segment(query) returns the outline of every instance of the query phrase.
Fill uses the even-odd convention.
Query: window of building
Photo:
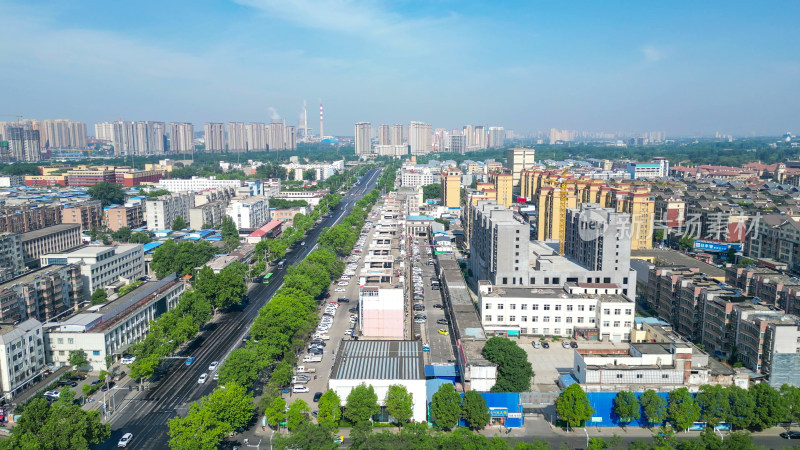
[[[609,277],[604,277],[603,282],[606,283],[611,283],[611,278]]]
[[[539,305],[537,304],[532,304],[532,310],[534,310],[534,311],[539,309]]]
[[[570,316],[568,318],[567,316],[565,320],[566,322],[567,323],[572,323],[573,318]]]
[[[595,311],[596,307],[596,305],[589,305],[589,309],[590,313],[591,311]]]
[[[498,315],[497,317],[497,321],[500,322],[502,322],[504,320],[504,316],[502,315]]]
[[[543,316],[543,320],[542,320],[544,323],[548,323],[550,320],[550,316]]]
[[[618,327],[620,326],[620,322],[618,321],[614,321],[614,327]]]
[[[68,344],[74,344],[74,339],[72,338],[68,338],[67,341]]]
[[[545,304],[543,307],[543,310],[547,311],[550,310],[550,306],[549,304]]]
[[[608,315],[610,315],[610,309],[603,309],[603,314]]]
[[[516,321],[516,316],[511,315],[510,317],[509,315],[509,321],[513,322]]]
[[[560,278],[558,277],[554,277],[552,283],[555,284],[559,284],[560,282]]]
[[[502,284],[507,284],[507,277],[503,277],[502,280]]]
[[[528,316],[521,316],[521,321],[523,322],[527,322]]]
[[[626,309],[625,312],[626,315],[631,315],[632,313],[632,309]]]
[[[93,356],[100,356],[100,352],[99,350],[95,350],[92,352]]]
[[[569,311],[573,311],[573,305],[569,304],[570,305],[566,305],[566,310]]]
[[[486,315],[484,319],[484,321],[489,322],[493,321],[492,320],[492,316],[490,315]]]
[[[615,309],[614,312],[615,315],[620,315],[621,313],[621,309]]]
[[[538,328],[532,328],[531,331],[532,334],[538,334]]]
[[[554,310],[559,311],[561,310],[561,306],[563,305],[557,304],[554,306]]]
[[[578,311],[584,311],[585,309],[585,305],[578,305]]]
[[[625,327],[627,328],[632,326],[632,323],[629,321],[625,321],[624,324]]]
[[[510,304],[510,309],[512,310],[516,310],[516,304]]]
[[[57,338],[58,344],[63,344],[63,340],[64,342],[63,338]]]
[[[559,316],[555,316],[554,318],[554,322],[559,323],[561,322],[561,317]]]
[[[584,317],[579,317],[581,316],[577,317],[577,322],[579,323],[583,323],[584,321]]]
[[[504,304],[498,304],[497,307],[497,309],[502,310],[504,309]]]
[[[492,308],[491,304],[490,303],[486,303],[484,306],[484,309],[488,309],[487,310]]]
[[[623,376],[622,374],[616,374],[616,378],[620,379],[624,377]]]
[[[594,324],[595,322],[596,324],[596,318],[594,317],[589,317],[588,319],[588,323]]]
[[[538,322],[539,318],[538,316],[532,316],[531,319],[534,322]]]
[[[560,328],[555,328],[554,331],[554,335],[558,335],[562,334],[560,332]]]
[[[521,304],[521,310],[527,310],[528,304]]]
[[[643,374],[639,374],[641,373],[637,374],[636,373],[636,377],[637,379],[641,379],[643,378]]]
[[[604,327],[609,327],[610,325],[610,321],[603,321],[602,323]]]
[[[549,335],[550,333],[550,329],[548,328],[543,328],[543,334],[545,335]]]
[[[667,374],[662,374],[662,378],[664,379],[668,379],[669,377],[669,375]]]

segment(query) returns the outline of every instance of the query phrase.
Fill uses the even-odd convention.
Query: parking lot
[[[358,279],[357,275],[363,267],[363,255],[367,252],[372,233],[372,228],[364,239],[361,253],[354,253],[345,260],[346,265],[345,274],[352,274],[346,286],[339,286],[338,280],[333,282],[329,289],[330,297],[323,302],[319,311],[320,323],[324,317],[330,317],[330,328],[324,332],[330,339],[324,341],[325,345],[322,350],[322,362],[302,362],[307,353],[298,354],[297,367],[303,367],[314,370],[314,372],[301,374],[309,377],[308,383],[304,385],[308,387],[308,392],[302,393],[291,392],[285,395],[289,404],[296,398],[302,399],[308,403],[312,411],[317,410],[316,404],[313,400],[314,394],[318,392],[323,393],[328,389],[328,382],[335,359],[336,352],[343,339],[352,339],[347,330],[355,328],[356,323],[351,322],[351,315],[357,316],[357,312],[350,312],[351,307],[357,309],[359,290]],[[326,313],[334,302],[339,304],[332,316]],[[374,221],[374,217],[371,213],[367,220]],[[339,298],[347,298],[349,302],[340,301]]]
[[[435,266],[429,264],[433,257],[425,239],[415,238],[417,254],[412,246],[413,270],[412,280],[415,288],[422,286],[423,290],[422,297],[425,310],[417,312],[426,316],[424,323],[414,323],[414,334],[419,334],[422,341],[428,345],[430,351],[426,353],[425,360],[426,364],[443,364],[452,363],[454,359],[451,341],[449,324],[437,322],[446,320],[443,309],[435,307],[434,305],[442,305],[441,290],[434,290],[432,286],[432,280],[436,279]],[[447,331],[447,335],[440,334],[439,329]],[[416,303],[419,298],[416,290],[414,294]]]

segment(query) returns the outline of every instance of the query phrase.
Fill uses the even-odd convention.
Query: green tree
[[[662,229],[655,229],[653,237],[653,241],[657,243],[660,243],[664,241],[664,230]]]
[[[469,428],[473,430],[480,430],[489,423],[491,416],[485,400],[481,394],[476,391],[470,390],[465,393],[462,406],[462,416],[465,420]]]
[[[122,204],[125,200],[125,194],[123,188],[119,185],[115,183],[105,182],[100,182],[88,188],[88,193],[92,199],[101,201],[103,207],[115,204]]]
[[[686,387],[682,387],[670,392],[668,396],[667,418],[677,430],[686,430],[695,422],[700,418],[700,408]]]
[[[105,291],[105,290],[98,288],[92,293],[91,298],[91,304],[94,305],[102,304],[106,302],[107,300],[107,295]]]
[[[267,422],[271,426],[276,427],[286,419],[286,400],[279,396],[276,396],[267,406],[264,412]]]
[[[701,419],[713,427],[725,421],[730,416],[730,405],[727,396],[727,392],[721,385],[702,385],[699,390],[696,396],[696,401],[701,411]]]
[[[743,388],[733,385],[725,388],[727,400],[729,404],[728,411],[728,416],[725,421],[729,423],[733,426],[741,429],[748,428],[752,423],[754,416],[755,404],[749,392]]]
[[[200,403],[191,403],[187,417],[176,416],[168,421],[169,433],[170,438],[169,445],[171,449],[182,450],[215,450],[227,433],[224,424],[212,415],[210,411],[201,407]]]
[[[313,169],[308,169],[303,171],[303,179],[307,181],[315,181],[316,179],[316,171]]]
[[[640,401],[644,418],[650,426],[662,424],[666,419],[666,412],[667,402],[653,390],[648,389],[640,396]]]
[[[220,234],[223,239],[232,237],[238,240],[239,236],[238,230],[234,221],[230,216],[225,216],[222,221],[220,230]]]
[[[423,186],[423,200],[434,199],[441,200],[442,196],[442,192],[441,185],[437,183],[434,183]]]
[[[754,401],[755,405],[753,421],[751,425],[758,430],[762,430],[772,427],[777,423],[784,420],[788,417],[788,409],[786,399],[776,390],[766,383],[757,383],[749,389],[750,394]]]
[[[284,360],[277,364],[270,376],[270,380],[274,385],[279,386],[286,386],[290,384],[292,377],[292,367],[288,361]]]
[[[219,309],[226,309],[235,306],[241,305],[243,297],[247,292],[247,287],[244,278],[246,271],[246,266],[241,263],[235,262],[221,270],[215,279],[216,295],[213,301],[214,306]]]
[[[243,386],[251,386],[253,382],[257,379],[262,368],[261,363],[261,359],[256,350],[252,348],[247,347],[234,349],[225,360],[219,369],[219,381],[222,385],[233,382]]]
[[[187,227],[187,223],[185,221],[182,216],[178,215],[179,216],[176,216],[172,224],[172,228],[171,229],[176,231],[185,229]]]
[[[341,400],[334,390],[330,389],[324,393],[319,400],[319,410],[317,420],[320,426],[331,428],[337,428],[342,415]]]
[[[525,392],[530,390],[531,379],[534,375],[531,364],[527,358],[527,352],[518,346],[515,342],[503,337],[491,337],[486,343],[482,352],[483,356],[488,360],[498,365],[498,373],[496,385],[492,387],[492,392]]]
[[[114,240],[120,242],[130,242],[131,237],[132,233],[131,229],[127,227],[121,227],[116,231],[111,232],[111,235]]]
[[[784,398],[786,406],[787,412],[786,420],[791,423],[796,423],[800,422],[800,388],[785,384],[780,387],[780,395]]]
[[[252,396],[248,395],[246,388],[235,383],[226,383],[223,389],[216,389],[208,396],[201,400],[203,408],[211,412],[223,424],[226,431],[231,431],[237,428],[245,425],[252,419],[254,411],[253,400]]]
[[[330,428],[314,426],[313,424],[306,422],[298,425],[288,436],[275,439],[277,448],[290,449],[309,449],[332,450],[338,448],[338,445],[333,442],[333,432]]]
[[[385,401],[386,408],[390,415],[396,419],[400,425],[404,424],[412,417],[413,411],[413,395],[406,390],[405,386],[399,385],[391,385],[389,387]]]
[[[556,401],[556,410],[560,418],[566,422],[570,428],[580,426],[582,422],[587,421],[592,417],[594,410],[591,406],[587,396],[578,383],[569,386],[561,392]]]
[[[444,430],[451,430],[456,426],[461,415],[461,397],[456,391],[452,384],[448,383],[441,385],[433,395],[430,410],[434,423],[440,428]]]
[[[307,403],[301,399],[296,399],[290,406],[287,412],[287,428],[291,431],[297,428],[302,423],[307,421],[310,409]]]
[[[72,366],[77,367],[81,367],[87,365],[88,363],[87,355],[83,349],[78,350],[74,350],[70,351],[69,356],[69,361]]]
[[[129,240],[130,243],[145,244],[149,243],[152,241],[151,237],[147,233],[141,232],[134,232],[131,236]]]
[[[363,383],[354,388],[347,397],[344,415],[348,420],[355,424],[370,421],[371,417],[380,412],[380,407],[377,402],[377,397],[372,386],[368,386]]]
[[[616,396],[613,403],[613,411],[619,418],[620,423],[626,424],[639,419],[641,415],[640,410],[640,402],[632,392],[628,391],[620,391]]]

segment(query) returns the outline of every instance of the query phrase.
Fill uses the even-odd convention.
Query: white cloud
[[[412,53],[433,53],[444,46],[451,39],[452,33],[447,32],[450,25],[456,23],[456,14],[451,14],[440,17],[409,18],[381,7],[378,2],[365,0],[233,0],[240,4],[260,10],[269,17],[273,17],[290,22],[304,28],[338,33],[362,39],[367,43],[373,43],[392,47],[397,50]]]
[[[641,50],[644,57],[647,62],[657,62],[663,60],[666,56],[666,51],[662,48],[657,47],[652,45],[645,45]]]

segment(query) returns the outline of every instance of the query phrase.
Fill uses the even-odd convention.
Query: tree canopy
[[[368,422],[372,416],[380,412],[380,407],[377,401],[378,400],[373,387],[362,383],[354,388],[347,397],[344,415],[347,419],[355,424],[363,422]]]
[[[590,404],[587,395],[578,383],[569,386],[561,392],[556,401],[556,410],[560,418],[566,422],[571,427],[576,427],[581,425],[585,421],[590,420],[594,411]]]
[[[470,429],[477,430],[481,429],[489,423],[491,416],[486,402],[483,396],[476,391],[470,390],[465,393],[462,406],[462,416]]]
[[[413,413],[413,406],[414,402],[412,394],[408,392],[404,385],[391,385],[389,387],[385,401],[386,408],[390,415],[396,419],[401,424],[403,424],[411,418]]]
[[[89,187],[88,193],[92,199],[101,201],[103,207],[115,204],[122,204],[125,200],[125,194],[122,186],[115,183],[107,182],[100,182]]]
[[[452,384],[447,383],[441,385],[433,395],[430,407],[430,411],[434,422],[438,427],[444,430],[451,430],[456,426],[461,416],[461,397],[456,391]]]
[[[497,381],[490,391],[495,392],[525,392],[530,390],[531,379],[534,375],[531,364],[528,360],[527,353],[514,342],[509,339],[502,337],[493,337],[486,341],[482,354],[488,360],[498,365],[498,372]]]

